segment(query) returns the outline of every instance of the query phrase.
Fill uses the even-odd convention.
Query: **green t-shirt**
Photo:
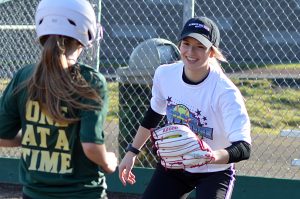
[[[107,187],[104,175],[96,164],[89,160],[85,155],[80,142],[86,142],[104,144],[104,138],[103,127],[108,108],[107,84],[104,76],[91,67],[84,65],[80,65],[80,73],[86,80],[101,96],[103,103],[101,110],[76,110],[75,112],[81,121],[70,124],[60,124],[56,123],[48,116],[42,113],[38,103],[34,100],[27,103],[27,92],[25,88],[16,94],[15,89],[31,75],[34,69],[35,65],[28,65],[18,71],[6,88],[0,100],[0,138],[9,139],[13,139],[21,128],[22,130],[22,154],[20,160],[20,181],[24,186],[23,190],[25,194],[33,198],[53,199],[60,198],[100,198],[104,194]],[[90,100],[82,99],[86,103],[92,103]],[[66,106],[61,109],[67,114]]]

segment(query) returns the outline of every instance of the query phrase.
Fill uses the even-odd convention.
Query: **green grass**
[[[283,129],[300,129],[300,89],[282,88],[275,87],[267,80],[247,80],[243,81],[239,80],[234,80],[235,83],[239,88],[246,100],[246,106],[251,120],[252,128],[252,133],[264,133],[277,134]]]
[[[292,63],[290,64],[274,64],[265,66],[266,68],[271,69],[278,69],[276,70],[281,69],[300,69],[300,64],[296,64]]]
[[[300,129],[300,90],[298,89],[275,87],[269,80],[241,80],[233,79],[234,83],[238,86],[245,99],[246,106],[251,120],[252,128],[252,133],[257,134],[278,134],[283,129]],[[109,96],[109,112],[107,118],[108,121],[114,121],[118,123],[119,119],[118,112],[119,114],[119,88],[117,82],[108,82]],[[2,80],[0,83],[0,93],[3,90],[8,82],[8,80]]]
[[[3,92],[8,83],[9,83],[10,79],[0,79],[0,94]]]
[[[245,70],[261,68],[274,69],[280,70],[283,69],[300,69],[300,64],[296,63],[278,64],[256,65],[258,64],[243,64],[227,63],[223,63],[222,66],[225,70],[227,72],[233,72],[233,71],[237,72],[241,70]]]
[[[114,121],[118,122],[119,120],[118,114],[119,112],[119,94],[118,83],[116,82],[110,82],[112,83],[108,83],[109,97],[109,111],[107,116],[107,120],[110,121],[114,120]]]
[[[234,82],[238,87],[243,95],[245,99],[246,106],[251,120],[252,128],[252,133],[257,134],[278,134],[280,130],[287,129],[300,129],[300,89],[282,88],[274,87],[270,81],[266,80],[239,80],[235,79]],[[118,120],[118,114],[119,102],[118,87],[118,83],[109,83],[110,95],[110,112],[108,116],[108,120]]]

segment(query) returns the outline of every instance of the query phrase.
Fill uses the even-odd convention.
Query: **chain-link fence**
[[[300,67],[299,63],[300,55],[300,0],[275,0],[271,1],[263,0],[244,1],[234,0],[215,0],[207,1],[199,0],[194,2],[194,11],[196,16],[206,16],[216,21],[220,28],[222,41],[220,46],[230,63],[222,65],[225,70],[241,90],[245,98],[248,111],[251,118],[252,126],[253,149],[251,159],[237,164],[238,174],[245,175],[295,179],[300,179],[300,173],[297,160],[300,156],[300,93],[299,89],[300,79]],[[142,78],[148,78],[142,84],[131,81],[135,76],[128,76],[126,81],[121,81],[117,76],[117,69],[128,65],[131,53],[142,42],[151,38],[164,38],[176,44],[178,36],[184,20],[184,16],[193,14],[184,12],[193,0],[129,0],[125,1],[117,0],[94,0],[95,10],[102,12],[99,19],[104,27],[104,38],[100,47],[100,65],[96,66],[97,60],[90,60],[85,57],[83,59],[106,75],[109,82],[110,96],[110,112],[105,126],[108,148],[120,154],[120,159],[124,151],[124,146],[131,141],[144,112],[148,107],[152,81],[147,80],[154,74],[141,72],[136,68],[131,69],[129,64],[128,70]],[[0,92],[4,89],[8,81],[16,70],[28,63],[36,62],[39,56],[40,49],[36,44],[34,28],[34,11],[38,2],[37,0],[0,0]],[[137,165],[145,167],[153,167],[154,158],[148,144],[143,153],[137,160]],[[19,156],[19,151],[1,148],[0,155]]]

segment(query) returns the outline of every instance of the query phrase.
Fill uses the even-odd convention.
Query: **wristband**
[[[127,153],[129,151],[137,155],[140,153],[140,152],[141,151],[136,148],[131,145],[133,144],[128,144],[127,148],[125,150]]]

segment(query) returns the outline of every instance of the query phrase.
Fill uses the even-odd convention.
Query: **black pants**
[[[144,193],[142,199],[183,199],[187,197],[191,191],[193,191],[197,186],[196,193],[196,199],[230,199],[235,179],[235,172],[233,168],[229,168],[223,171],[208,173],[192,173],[182,170],[166,169],[159,164],[156,169],[149,184]]]
[[[22,199],[32,199],[32,198],[28,196],[23,193]]]
[[[23,193],[22,198],[23,199],[34,199],[30,197]],[[100,199],[108,199],[106,194],[105,196],[104,196]]]

